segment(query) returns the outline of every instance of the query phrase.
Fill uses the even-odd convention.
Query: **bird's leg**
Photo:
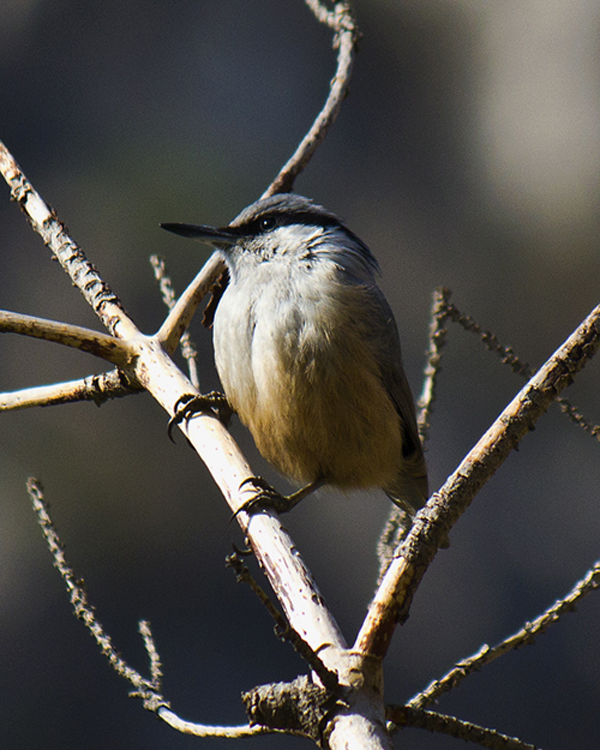
[[[289,511],[298,504],[301,500],[324,484],[324,480],[319,478],[297,491],[287,496],[283,495],[273,488],[263,477],[253,476],[246,479],[241,483],[240,488],[247,484],[251,484],[258,489],[256,494],[242,505],[233,515],[232,519],[242,511],[246,512],[251,515],[265,508],[270,508],[274,510],[278,513],[284,513]]]
[[[169,438],[174,442],[172,432],[174,427],[182,422],[187,420],[197,413],[213,413],[226,427],[233,412],[224,395],[216,391],[212,391],[208,393],[200,395],[188,393],[180,397],[175,404],[173,417],[169,421],[167,429]]]

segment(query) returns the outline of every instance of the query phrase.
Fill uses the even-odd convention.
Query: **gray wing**
[[[380,325],[376,326],[380,358],[381,378],[397,410],[401,424],[403,438],[402,455],[399,459],[398,471],[394,483],[384,489],[390,498],[412,516],[414,512],[424,505],[428,497],[428,488],[427,469],[421,442],[419,437],[413,396],[402,365],[401,347],[397,328],[393,314],[382,292],[376,286],[373,291],[381,314]]]

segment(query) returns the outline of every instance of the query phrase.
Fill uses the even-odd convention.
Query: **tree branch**
[[[192,282],[188,286],[174,305],[156,335],[156,339],[162,344],[167,352],[172,353],[179,343],[182,335],[189,325],[194,314],[199,304],[226,268],[224,261],[218,253],[213,253]]]
[[[425,507],[417,514],[413,527],[387,571],[377,591],[355,642],[354,649],[369,655],[384,657],[397,623],[407,617],[414,592],[449,530],[465,511],[473,498],[558,395],[597,352],[600,347],[600,304],[591,313],[518,394],[483,436],[441,488],[430,499]]]
[[[319,21],[329,26],[334,32],[333,48],[338,50],[337,67],[336,72],[331,82],[330,92],[323,108],[292,156],[284,166],[264,193],[262,199],[278,193],[291,191],[295,180],[305,167],[335,120],[348,91],[356,47],[360,34],[349,2],[337,2],[331,12],[318,0],[306,0],[306,3]]]
[[[136,690],[129,695],[143,699],[144,708],[153,712],[177,731],[198,736],[235,738],[278,731],[262,727],[252,727],[248,725],[229,727],[195,724],[183,720],[170,710],[169,702],[162,696],[162,671],[159,656],[155,646],[149,623],[143,620],[138,624],[150,660],[151,674],[150,680],[143,677],[118,654],[113,645],[112,640],[98,620],[85,591],[66,560],[63,547],[51,519],[41,483],[36,478],[30,478],[27,483],[27,488],[37,519],[57,568],[69,592],[72,606],[76,615],[83,623],[116,673],[129,682]]]
[[[137,330],[127,315],[122,305],[110,288],[100,277],[95,268],[68,234],[64,225],[60,222],[52,209],[48,206],[26,178],[22,171],[4,144],[0,140],[0,171],[10,188],[11,196],[25,213],[32,227],[42,238],[76,286],[111,334],[117,335],[117,328],[121,329],[119,338],[137,334]]]
[[[448,316],[447,307],[451,292],[445,288],[441,287],[434,290],[430,316],[429,337],[426,366],[424,373],[425,377],[421,395],[417,403],[419,432],[422,442],[426,442],[428,435],[432,410],[436,395],[437,381],[441,367],[441,351],[446,342],[447,328],[444,323]]]
[[[386,711],[386,717],[397,725],[426,729],[432,732],[441,733],[469,742],[475,743],[490,750],[542,750],[535,746],[488,728],[450,716],[435,712],[418,710],[405,706],[387,706]]]
[[[144,678],[124,661],[115,650],[111,639],[97,619],[93,610],[88,601],[86,594],[66,560],[61,542],[49,514],[47,502],[45,502],[42,485],[37,479],[30,477],[27,482],[27,491],[30,497],[39,524],[54,560],[54,564],[66,585],[75,614],[84,624],[115,671],[137,689],[154,691],[158,692],[160,686]]]
[[[42,339],[52,342],[79,349],[119,366],[124,366],[135,354],[134,350],[124,341],[109,335],[79,326],[12,312],[0,310],[0,333],[14,333]]]
[[[527,622],[522,628],[492,648],[485,644],[474,654],[456,664],[448,673],[438,680],[434,681],[423,691],[412,698],[407,705],[413,708],[425,708],[437,701],[439,697],[453,689],[468,676],[509,651],[532,643],[537,636],[543,633],[552,625],[559,621],[565,613],[573,611],[577,602],[585,596],[600,587],[600,561],[597,561],[594,565],[566,596],[556,602],[531,622]]]
[[[150,262],[160,289],[163,301],[170,311],[176,306],[176,297],[171,278],[166,269],[165,259],[155,254],[150,257]],[[198,358],[198,352],[192,341],[189,331],[186,326],[179,340],[179,344],[183,358],[185,359],[188,367],[188,373],[191,381],[196,388],[200,388],[197,362]]]
[[[8,393],[0,393],[0,411],[6,411],[37,406],[48,406],[83,401],[93,401],[99,406],[107,400],[141,392],[141,387],[130,383],[124,373],[120,370],[113,371],[68,382],[24,389]]]
[[[288,734],[291,732],[285,732],[281,730],[260,726],[241,725],[237,726],[228,726],[206,725],[187,721],[182,719],[172,711],[166,707],[162,707],[155,713],[164,721],[180,733],[190,735],[201,737],[209,737],[233,739],[252,736],[268,734]]]

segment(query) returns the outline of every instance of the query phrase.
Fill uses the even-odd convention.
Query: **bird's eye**
[[[262,231],[267,231],[275,227],[276,223],[276,219],[270,215],[260,219],[259,226]]]

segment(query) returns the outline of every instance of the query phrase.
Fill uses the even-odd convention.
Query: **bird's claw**
[[[252,476],[244,480],[240,485],[241,490],[245,485],[250,484],[257,489],[256,493],[239,507],[232,516],[232,520],[242,511],[252,515],[266,509],[271,509],[278,513],[284,513],[290,510],[296,503],[294,495],[289,496],[284,496],[272,487],[263,477],[257,476]]]
[[[263,477],[257,476],[252,476],[244,480],[240,485],[240,489],[247,484],[252,484],[257,490],[256,494],[238,508],[232,516],[233,520],[242,510],[250,515],[268,508],[273,510],[280,514],[288,512],[298,504],[305,497],[323,484],[323,479],[319,478],[302,488],[288,496],[283,495],[273,488]]]
[[[211,413],[217,416],[222,423],[227,425],[230,418],[233,412],[224,395],[216,391],[213,391],[209,393],[200,395],[190,393],[182,395],[175,404],[174,409],[174,413],[169,422],[167,428],[167,433],[171,441],[174,442],[173,431],[174,427],[198,413]]]

